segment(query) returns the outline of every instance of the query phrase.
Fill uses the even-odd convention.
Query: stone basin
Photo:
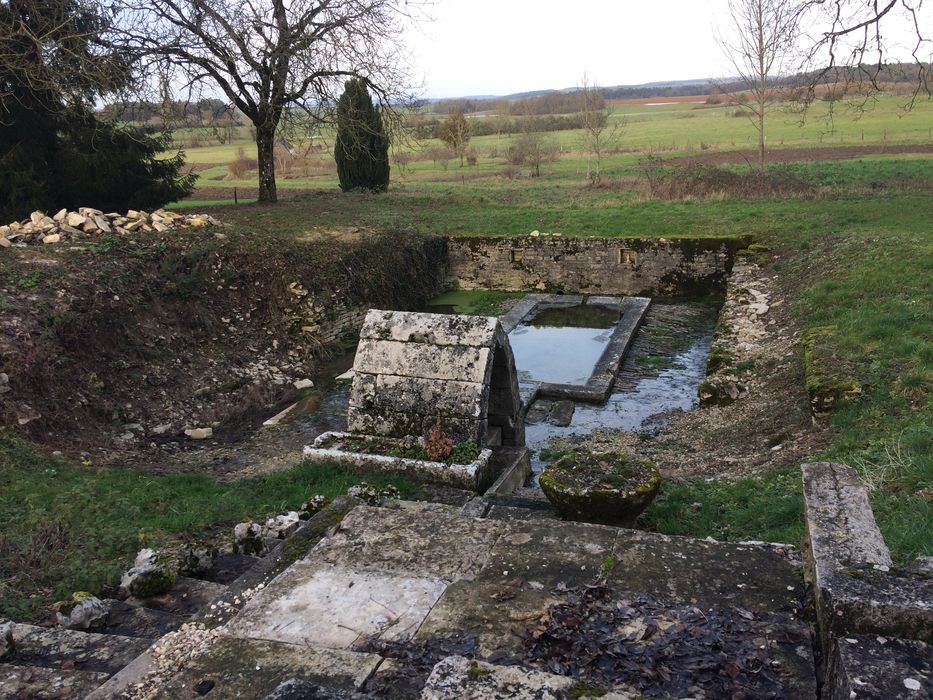
[[[589,454],[575,453],[566,454],[545,468],[538,482],[548,499],[565,519],[610,525],[631,526],[657,494],[661,479],[659,470],[651,463],[623,453],[606,452]]]

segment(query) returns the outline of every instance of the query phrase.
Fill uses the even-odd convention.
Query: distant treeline
[[[581,91],[574,91],[549,93],[537,96],[515,100],[470,98],[442,100],[433,104],[433,113],[446,115],[452,111],[458,110],[468,114],[472,114],[489,111],[500,115],[529,116],[572,114],[580,111],[582,99]],[[603,107],[602,100],[593,106],[595,110]]]
[[[163,103],[144,101],[128,101],[115,103],[104,106],[99,113],[100,118],[118,121],[141,123],[154,122],[167,122],[173,125],[215,125],[219,123],[242,124],[241,116],[237,110],[231,109],[229,104],[219,99],[207,98],[196,101],[174,101]]]
[[[452,110],[460,110],[467,114],[486,112],[519,116],[526,115],[570,114],[579,111],[580,93],[576,90],[567,90],[511,99],[501,98],[461,98],[440,100],[432,104],[432,111],[437,114],[447,114]],[[890,85],[916,84],[920,67],[917,63],[893,63],[880,66],[866,65],[855,67],[841,67],[825,73],[815,72],[776,78],[770,81],[773,86],[788,88],[816,84],[852,83],[863,82],[871,75],[879,84]],[[699,96],[742,91],[748,88],[742,82],[726,79],[722,81],[703,81],[692,83],[678,83],[667,85],[606,87],[601,89],[604,98],[609,100]]]
[[[513,117],[501,115],[492,115],[485,117],[474,116],[468,119],[470,136],[479,136],[518,134],[532,132],[545,132],[571,130],[583,128],[583,115],[579,113],[573,114],[558,114],[535,116],[523,116]],[[427,116],[422,115],[408,120],[407,126],[411,128],[414,136],[419,139],[439,138],[442,125],[445,117],[431,115]]]

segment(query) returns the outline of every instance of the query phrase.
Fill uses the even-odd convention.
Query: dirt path
[[[776,149],[767,151],[767,159],[769,163],[788,163],[806,161],[820,161],[853,159],[866,156],[881,155],[922,154],[933,153],[933,144],[909,144],[905,145],[871,146],[847,146],[812,148],[798,148]],[[665,159],[666,163],[673,165],[686,165],[693,164],[716,165],[756,163],[758,156],[756,151],[726,151]]]

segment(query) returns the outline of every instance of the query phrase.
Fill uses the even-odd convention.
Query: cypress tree
[[[390,168],[388,158],[389,140],[379,111],[375,108],[364,79],[354,78],[345,82],[345,89],[337,104],[337,131],[334,156],[336,161],[340,186],[343,191],[362,189],[380,192],[388,188]]]

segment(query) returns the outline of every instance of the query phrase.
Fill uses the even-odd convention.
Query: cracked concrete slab
[[[438,578],[434,578],[355,571],[344,567],[304,561],[294,565],[251,600],[228,626],[228,633],[235,637],[270,640],[319,648],[348,649],[367,638],[377,638],[389,641],[404,639],[414,634],[446,588],[448,583]]]

